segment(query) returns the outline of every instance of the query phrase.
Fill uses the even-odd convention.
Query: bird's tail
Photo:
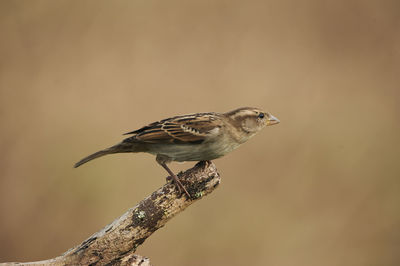
[[[135,148],[131,145],[126,145],[128,144],[123,142],[121,143],[120,143],[111,147],[101,150],[86,157],[77,162],[74,166],[76,168],[85,163],[102,156],[110,154],[118,153],[131,152],[135,152],[134,149]]]

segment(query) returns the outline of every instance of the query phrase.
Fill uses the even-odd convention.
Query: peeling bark
[[[134,253],[139,245],[140,245],[154,232],[165,225],[170,219],[190,205],[213,191],[220,184],[220,177],[215,166],[212,162],[199,162],[192,168],[177,175],[191,196],[191,200],[184,194],[180,194],[175,185],[169,182],[163,186],[129,210],[110,224],[84,241],[79,245],[69,250],[62,255],[53,259],[35,262],[18,263],[14,262],[1,264],[4,265],[115,265],[138,265],[145,266],[150,265],[149,259],[141,256]]]

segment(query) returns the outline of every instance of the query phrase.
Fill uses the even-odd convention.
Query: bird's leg
[[[158,160],[158,162],[169,174],[174,180],[175,181],[179,191],[181,194],[182,190],[183,190],[188,197],[191,198],[190,194],[188,192],[180,181],[178,177],[169,169],[165,162],[159,162]]]

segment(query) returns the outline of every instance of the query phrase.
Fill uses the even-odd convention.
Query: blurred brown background
[[[137,253],[150,257],[154,265],[325,265],[400,265],[400,172],[399,159],[400,1],[311,0],[305,1],[206,1],[82,1],[0,1],[0,214],[0,261],[31,261],[55,257],[96,232],[164,183],[166,174],[150,154],[122,154],[102,158],[75,170],[72,165],[84,156],[122,140],[121,134],[153,121],[173,115],[209,111],[223,112],[242,106],[254,106],[268,110],[282,121],[280,125],[268,128],[233,153],[215,161],[224,181],[219,189],[178,216],[145,242]],[[170,165],[176,171],[191,167],[194,163]]]

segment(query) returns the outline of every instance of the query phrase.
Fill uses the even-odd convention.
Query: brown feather
[[[215,123],[215,120],[220,119],[218,114],[214,113],[203,113],[199,114],[178,116],[152,123],[137,130],[125,134],[134,134],[133,136],[127,139],[127,141],[150,143],[200,143],[204,141],[210,131],[217,127],[221,127],[221,123]]]

